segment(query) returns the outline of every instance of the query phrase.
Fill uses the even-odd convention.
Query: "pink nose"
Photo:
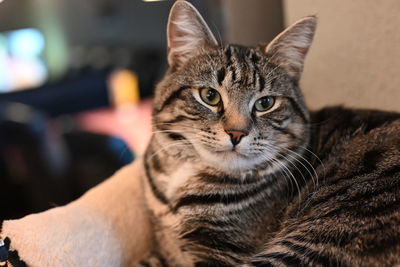
[[[247,135],[248,133],[248,132],[241,130],[226,130],[226,133],[230,136],[232,144],[235,146],[241,141],[242,137]]]

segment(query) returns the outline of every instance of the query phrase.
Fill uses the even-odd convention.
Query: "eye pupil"
[[[271,99],[268,97],[266,97],[259,100],[260,101],[260,105],[264,108],[268,108],[271,102]]]
[[[200,96],[203,101],[207,104],[212,106],[216,106],[220,104],[221,100],[221,97],[219,93],[214,89],[208,88],[204,88],[200,90]]]
[[[206,97],[209,101],[213,101],[214,100],[216,96],[216,92],[215,91],[210,89],[210,90],[207,91]]]
[[[267,96],[265,97],[263,97],[257,100],[255,104],[255,108],[256,110],[261,112],[266,111],[270,109],[274,106],[275,100],[273,97]]]

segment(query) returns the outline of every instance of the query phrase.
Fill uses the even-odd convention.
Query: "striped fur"
[[[320,159],[313,163],[322,181],[316,189],[312,184],[302,189],[301,197],[294,199],[287,209],[279,229],[265,246],[264,250],[251,260],[252,264],[245,266],[400,266],[400,135],[400,114],[373,111],[356,111],[339,108],[328,108],[313,114],[313,149]]]
[[[311,43],[316,23],[314,16],[302,19],[282,33],[266,47],[246,47],[235,45],[217,46],[211,32],[195,9],[185,1],[177,1],[171,11],[168,29],[169,60],[170,68],[156,88],[153,115],[153,135],[144,158],[147,203],[153,219],[155,234],[155,246],[151,254],[137,266],[240,266],[363,265],[362,257],[367,257],[367,263],[395,263],[393,256],[397,248],[396,219],[398,186],[397,181],[399,141],[394,133],[399,127],[398,115],[351,111],[338,108],[325,110],[310,115],[305,105],[298,83],[307,51]],[[221,100],[216,106],[207,104],[200,94],[201,90],[211,88],[219,93]],[[382,236],[378,246],[386,246],[389,252],[379,252],[373,242],[373,229],[383,230],[391,229],[391,237]],[[265,96],[274,97],[274,105],[266,111],[257,111],[254,106],[257,100]],[[231,130],[244,134],[238,143],[232,142]],[[372,215],[382,208],[382,215]]]

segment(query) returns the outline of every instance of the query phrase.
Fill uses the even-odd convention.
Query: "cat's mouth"
[[[274,155],[268,155],[273,152],[265,152],[263,156],[258,156],[250,152],[244,151],[239,147],[232,148],[232,147],[217,148],[211,149],[200,146],[196,149],[199,153],[199,154],[205,163],[214,168],[222,171],[226,173],[235,173],[239,172],[243,170],[247,171],[255,166],[267,161],[266,158],[270,158]]]
[[[240,157],[247,158],[247,156],[241,153],[234,148],[236,147],[231,148],[233,149],[223,150],[218,150],[214,152],[218,155],[231,156],[236,156]]]

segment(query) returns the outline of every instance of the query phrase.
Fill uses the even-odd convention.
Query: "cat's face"
[[[296,48],[289,51],[291,47],[282,47],[281,40],[275,40],[267,47],[252,48],[230,45],[223,47],[217,45],[214,38],[195,9],[184,1],[172,8],[169,24],[169,71],[156,90],[154,114],[153,118],[155,138],[172,152],[194,157],[214,168],[227,172],[244,171],[260,167],[279,168],[296,158],[308,141],[308,113],[297,85],[302,68],[302,62],[312,37],[312,32],[306,22],[294,29],[296,35],[306,26],[303,39],[294,41]]]

